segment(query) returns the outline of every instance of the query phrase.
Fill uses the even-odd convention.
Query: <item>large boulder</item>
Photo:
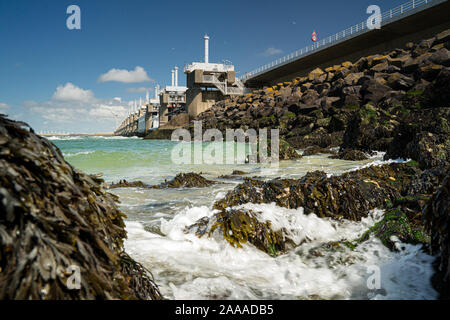
[[[394,119],[382,109],[371,104],[367,104],[354,113],[352,118],[348,123],[341,146],[342,149],[354,149],[364,151],[386,151],[391,142],[393,137],[397,122],[392,120]]]
[[[26,124],[12,121],[0,115],[0,300],[9,299],[160,299],[161,296],[148,271],[123,252],[123,242],[126,235],[124,220],[125,215],[116,206],[117,197],[106,192],[102,187],[102,180],[78,171],[65,161],[60,151],[49,141],[37,135]],[[77,284],[78,270],[80,276]]]
[[[218,183],[214,181],[207,179],[196,173],[181,173],[179,174],[171,180],[165,182],[152,188],[158,189],[169,188],[202,188],[211,186]]]

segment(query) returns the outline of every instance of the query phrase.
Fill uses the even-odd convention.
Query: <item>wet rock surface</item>
[[[329,148],[322,148],[318,146],[311,146],[307,148],[306,148],[303,153],[302,155],[305,156],[310,156],[320,154],[329,154],[336,155],[336,152],[332,150]]]
[[[394,133],[393,140],[388,149],[385,158],[399,158],[397,157],[409,158],[419,162],[421,168],[431,168],[437,166],[450,165],[450,108],[442,108],[434,108],[429,110],[413,112],[406,117],[404,122],[397,127]]]
[[[219,182],[209,180],[196,173],[181,173],[171,180],[167,182],[161,183],[160,185],[152,187],[157,189],[170,188],[202,188],[211,186]]]
[[[9,120],[0,115],[0,299],[160,299],[161,297],[149,271],[133,260],[123,252],[123,241],[126,236],[123,214],[116,205],[117,197],[106,192],[101,185],[103,180],[82,173],[76,170],[64,160],[60,151],[49,141],[37,135],[25,124]],[[80,271],[80,289],[70,290],[67,285],[75,269]]]
[[[215,232],[221,234],[230,245],[240,249],[247,242],[252,244],[259,249],[273,256],[286,252],[287,249],[292,243],[281,230],[276,231],[272,230],[270,221],[262,222],[257,218],[260,213],[249,210],[236,210],[232,209],[222,211],[210,219],[204,218],[195,224],[190,226],[187,231],[193,231],[200,237],[205,235],[209,236],[213,236]]]
[[[309,214],[313,213],[322,218],[345,219],[358,221],[367,216],[371,209],[379,208],[387,210],[384,217],[371,228],[359,239],[344,244],[351,249],[373,236],[379,238],[390,250],[401,250],[399,243],[421,244],[428,248],[430,241],[429,232],[425,229],[422,219],[422,208],[445,177],[448,171],[448,167],[439,167],[422,171],[415,162],[379,166],[372,166],[338,176],[329,177],[323,172],[315,171],[298,180],[288,179],[278,179],[267,181],[262,181],[248,178],[212,206],[219,212],[211,218],[204,218],[187,229],[195,231],[198,236],[212,236],[217,230],[232,245],[238,247],[248,242],[270,255],[276,255],[296,246],[283,230],[272,230],[270,220],[262,223],[258,220],[258,212],[236,209],[241,205],[248,203],[274,203],[278,206],[295,209],[301,207]]]
[[[151,186],[142,182],[143,181],[135,181],[129,182],[125,180],[120,180],[119,182],[110,184],[105,186],[109,189],[124,188],[151,188]]]
[[[253,154],[247,157],[246,162],[252,162],[264,163],[271,162],[273,157],[279,156],[278,157],[279,160],[290,160],[301,159],[302,157],[288,142],[282,139],[279,139],[278,148],[278,155],[272,152],[272,141],[269,139],[266,145],[261,144],[257,144],[257,149],[256,154]]]
[[[401,209],[402,206],[396,203],[397,208],[387,210],[382,220],[369,229],[357,242],[362,242],[369,239],[372,236],[379,238],[385,246],[394,251],[401,251],[401,243],[420,244],[428,246],[430,242],[430,238],[423,225],[420,219],[420,211],[409,209],[411,208]],[[402,197],[395,200],[395,202],[402,201]],[[415,199],[410,199],[410,201],[415,201]]]

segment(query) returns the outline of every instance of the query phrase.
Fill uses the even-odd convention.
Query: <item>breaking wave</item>
[[[343,245],[338,248],[327,245],[332,241],[352,240],[358,237],[382,217],[383,212],[375,209],[369,217],[360,222],[344,221],[337,222],[330,219],[321,219],[313,214],[305,215],[302,208],[296,209],[280,208],[273,204],[247,204],[241,207],[261,212],[261,219],[271,221],[273,228],[285,228],[301,245],[290,252],[275,258],[271,257],[249,244],[240,249],[232,247],[222,238],[198,238],[195,234],[185,233],[185,228],[203,217],[211,217],[215,212],[206,206],[186,208],[170,219],[160,218],[159,233],[149,231],[142,223],[135,221],[127,221],[128,239],[125,244],[127,252],[151,269],[165,297],[176,299],[436,299],[438,294],[431,288],[430,279],[433,273],[432,264],[434,258],[424,253],[419,246],[403,245],[403,250],[399,252],[391,252],[377,238],[372,238],[356,247],[353,251]],[[375,291],[368,289],[367,283],[370,269],[374,266],[379,267],[381,279],[381,289]]]

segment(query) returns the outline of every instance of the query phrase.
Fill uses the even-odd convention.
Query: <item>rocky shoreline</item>
[[[408,43],[404,49],[397,49],[384,54],[363,57],[354,63],[347,62],[324,69],[315,69],[305,76],[251,93],[244,96],[221,101],[195,119],[202,122],[204,130],[215,128],[224,132],[228,129],[279,129],[281,138],[297,149],[305,149],[303,157],[319,153],[331,153],[333,158],[347,160],[365,160],[374,151],[386,151],[385,160],[401,158],[413,160],[406,164],[395,164],[366,168],[337,177],[327,177],[324,172],[313,172],[298,180],[277,179],[265,182],[248,178],[213,206],[219,211],[213,219],[199,221],[189,228],[200,236],[211,235],[219,230],[224,238],[232,245],[238,247],[247,242],[272,255],[284,252],[289,241],[282,231],[275,231],[257,219],[258,212],[232,209],[246,203],[273,203],[288,208],[302,208],[324,218],[358,220],[367,215],[371,209],[382,208],[386,210],[385,218],[369,232],[379,237],[391,250],[395,248],[391,236],[408,243],[421,243],[439,258],[434,284],[444,299],[449,298],[449,230],[446,222],[449,215],[448,179],[450,164],[450,29],[418,43]],[[280,159],[290,159],[288,151]],[[339,146],[339,153],[330,150]]]
[[[361,159],[362,155],[348,156],[348,149],[367,152],[376,151],[387,151],[386,159],[402,157],[412,159],[419,162],[422,168],[448,164],[450,160],[450,146],[449,125],[450,113],[448,89],[450,85],[450,29],[419,43],[408,43],[405,49],[397,49],[384,54],[363,57],[354,63],[347,62],[324,69],[315,69],[305,76],[239,97],[222,101],[216,104],[209,110],[199,115],[195,120],[202,121],[204,130],[215,128],[225,132],[226,128],[280,129],[280,137],[297,149],[304,149],[309,147],[322,148],[340,147],[341,152],[338,157],[342,159]]]

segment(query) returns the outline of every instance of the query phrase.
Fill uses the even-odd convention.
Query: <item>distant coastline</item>
[[[40,136],[47,137],[65,137],[84,136],[103,136],[107,137],[114,136],[115,134],[111,132],[106,132],[108,133],[77,133],[67,134],[49,133],[39,134]]]

